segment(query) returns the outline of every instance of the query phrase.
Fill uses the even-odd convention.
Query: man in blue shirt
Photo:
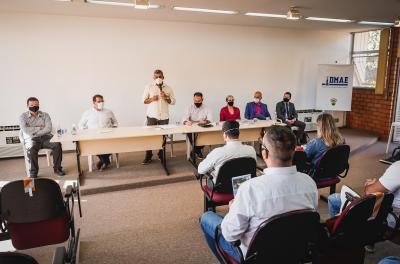
[[[268,110],[268,108],[266,104],[262,103],[261,104],[262,94],[260,91],[256,91],[254,95],[254,99],[253,102],[251,102],[247,103],[245,111],[245,118],[248,119],[252,119],[256,118],[262,120],[271,119],[271,116]]]

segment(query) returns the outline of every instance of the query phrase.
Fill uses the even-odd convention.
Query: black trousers
[[[198,154],[202,153],[202,149],[203,151],[204,146],[197,146],[194,148],[194,152],[197,154]],[[193,141],[192,134],[187,134],[187,136],[189,140],[190,143],[193,144]]]
[[[161,120],[157,120],[159,119],[147,117],[147,126],[164,125],[165,125],[169,123],[169,119]],[[146,152],[145,159],[151,159],[153,155],[152,150],[147,150]],[[159,150],[158,152],[158,156],[161,157],[162,153],[162,150]],[[165,145],[165,142],[164,143]]]
[[[99,159],[101,162],[102,163],[108,165],[110,164],[110,158],[111,154],[103,154],[101,155],[97,155]]]
[[[27,152],[27,156],[29,160],[30,164],[30,176],[37,175],[39,170],[38,157],[38,153],[40,149],[51,149],[53,157],[53,169],[60,169],[62,168],[61,164],[62,160],[62,147],[61,143],[55,143],[49,142],[53,135],[44,135],[44,136],[32,138],[33,139],[25,141]]]
[[[299,140],[303,138],[304,132],[306,125],[304,122],[296,120],[293,124],[289,124],[285,122],[288,126],[289,127],[297,127],[298,129],[296,134],[297,138],[298,145],[299,143],[300,145]]]

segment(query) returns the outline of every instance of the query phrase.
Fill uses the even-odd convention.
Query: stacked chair
[[[25,188],[23,180],[14,181],[7,184],[1,189],[0,196],[0,204],[1,236],[2,240],[10,239],[14,247],[18,250],[22,250],[67,242],[67,247],[61,246],[56,248],[53,259],[53,263],[69,263],[74,264],[78,262],[79,244],[79,239],[80,229],[75,229],[74,214],[74,200],[77,196],[80,216],[82,216],[81,211],[79,190],[79,186],[68,186],[64,195],[62,193],[58,183],[49,179],[41,178],[34,180],[34,188],[28,193]],[[36,263],[33,259],[28,256],[17,253],[2,253],[0,256],[0,263]]]

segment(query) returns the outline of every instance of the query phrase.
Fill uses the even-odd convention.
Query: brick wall
[[[387,140],[391,123],[393,119],[393,115],[395,110],[395,101],[396,94],[395,90],[396,86],[396,74],[398,65],[397,64],[397,58],[400,47],[399,38],[400,28],[395,28],[393,35],[391,58],[388,70],[388,77],[389,77],[387,89],[383,94],[375,94],[375,90],[371,89],[367,89],[353,88],[352,106],[352,111],[347,113],[347,125],[352,128],[358,128],[379,133],[379,140]]]

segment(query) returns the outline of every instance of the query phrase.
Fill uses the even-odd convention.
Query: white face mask
[[[100,103],[96,103],[98,111],[99,110],[103,110],[104,106],[104,102],[98,102]]]
[[[261,102],[260,101],[260,99],[258,98],[254,98],[254,102],[257,103]]]
[[[163,79],[159,78],[157,78],[156,80],[155,78],[155,82],[157,85],[161,85],[163,83]]]

